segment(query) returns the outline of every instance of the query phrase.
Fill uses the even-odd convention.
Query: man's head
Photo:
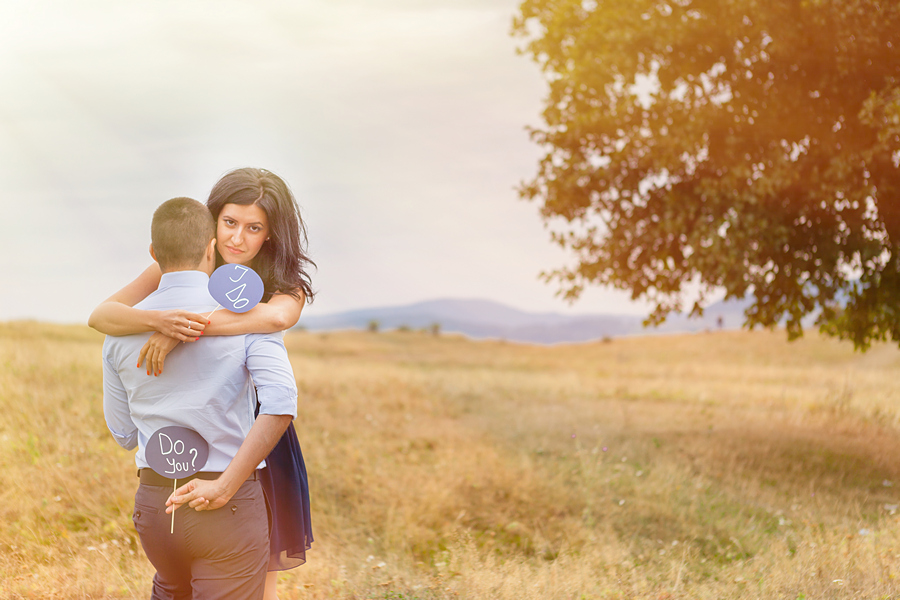
[[[211,274],[215,261],[215,241],[216,229],[214,219],[205,205],[193,199],[182,197],[169,200],[158,207],[153,216],[151,228],[151,255],[159,264],[162,272],[190,270],[200,270]]]

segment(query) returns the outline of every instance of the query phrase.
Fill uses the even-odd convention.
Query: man
[[[267,512],[256,470],[264,466],[264,459],[296,415],[297,389],[281,335],[251,335],[212,337],[181,345],[169,354],[163,376],[155,377],[136,367],[140,350],[150,334],[107,338],[103,348],[104,410],[107,424],[115,440],[126,449],[138,448],[135,458],[141,483],[136,494],[133,520],[144,550],[157,572],[153,580],[152,599],[199,598],[262,598],[269,553]],[[217,306],[206,288],[215,264],[215,224],[206,206],[192,199],[178,198],[162,203],[153,216],[150,251],[163,273],[158,289],[135,307],[150,310],[183,309],[206,314]],[[209,444],[209,457],[204,467],[173,495],[173,481],[150,470],[144,450],[152,433],[166,426],[181,426],[198,432]],[[260,410],[255,422],[253,386],[257,388]],[[169,531],[174,510],[174,534]],[[191,508],[174,509],[187,502]]]

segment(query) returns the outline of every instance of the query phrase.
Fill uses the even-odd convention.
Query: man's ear
[[[152,243],[151,243],[149,247],[149,251],[151,256],[155,262],[158,262]]]
[[[211,264],[215,265],[216,253],[216,238],[212,238],[207,248],[207,258]]]

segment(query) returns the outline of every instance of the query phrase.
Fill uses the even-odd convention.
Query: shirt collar
[[[177,287],[201,287],[206,288],[208,285],[209,277],[205,272],[196,270],[187,270],[183,271],[179,271],[164,273],[162,275],[158,289],[162,290],[166,288]]]

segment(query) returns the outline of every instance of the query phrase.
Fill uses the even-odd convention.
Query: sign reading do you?
[[[207,441],[197,432],[191,429],[179,426],[168,426],[155,431],[150,437],[145,447],[145,459],[152,470],[162,476],[173,480],[173,492],[177,487],[177,479],[188,477],[200,471],[206,464],[209,454],[209,446]],[[170,533],[174,531],[174,522],[175,514],[173,510],[171,529]]]
[[[151,435],[145,448],[145,458],[151,469],[161,476],[172,479],[184,478],[194,474],[201,470],[208,460],[209,452],[209,446],[205,439],[195,431],[181,426],[168,426],[158,430]]]

